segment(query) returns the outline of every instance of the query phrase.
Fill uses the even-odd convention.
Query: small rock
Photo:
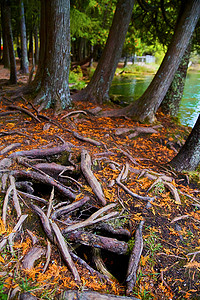
[[[37,300],[37,297],[34,296],[27,292],[20,294],[20,298],[18,299],[23,300]]]
[[[101,294],[97,292],[88,291],[82,292],[74,291],[70,290],[65,292],[64,293],[64,294],[58,298],[56,299],[63,300],[139,300],[139,299],[134,297],[118,296],[113,295],[109,294]]]

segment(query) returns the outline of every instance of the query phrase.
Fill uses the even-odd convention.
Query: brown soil
[[[174,123],[166,116],[161,113],[157,113],[156,134],[141,134],[131,139],[128,134],[116,135],[116,129],[150,126],[140,124],[124,118],[99,118],[89,115],[77,114],[61,119],[67,112],[95,108],[90,104],[76,103],[72,109],[63,111],[61,115],[54,117],[52,111],[48,110],[43,113],[61,126],[46,122],[38,123],[26,114],[19,113],[1,117],[0,122],[1,150],[7,146],[17,142],[22,144],[16,151],[55,146],[61,143],[58,137],[77,146],[84,146],[90,153],[94,162],[96,160],[93,171],[103,188],[107,202],[121,202],[126,210],[134,242],[134,234],[139,222],[142,218],[146,221],[143,230],[144,247],[137,275],[137,281],[132,294],[140,299],[200,299],[199,279],[200,259],[200,195],[199,186],[200,180],[199,173],[195,173],[196,181],[192,181],[190,174],[176,174],[166,165],[181,147],[189,133],[190,129]],[[0,297],[4,295],[17,286],[22,290],[31,290],[33,294],[46,299],[53,299],[55,294],[66,289],[89,289],[121,295],[125,293],[125,278],[116,275],[122,273],[126,274],[126,270],[119,270],[120,258],[112,256],[104,258],[106,264],[120,281],[109,284],[89,275],[86,269],[76,263],[82,282],[81,286],[77,285],[67,267],[63,265],[57,250],[53,247],[50,265],[46,273],[42,275],[42,268],[45,262],[45,258],[34,266],[36,267],[30,271],[22,271],[20,267],[21,257],[31,246],[31,242],[26,233],[22,240],[17,240],[14,246],[15,252],[15,257],[7,250],[3,250],[0,257],[0,280],[1,284]],[[145,177],[145,172],[152,174],[163,174],[173,178],[172,185],[179,192],[181,204],[176,202],[173,194],[159,182],[148,192],[148,196],[156,197],[150,209],[146,209],[146,202],[132,197],[125,192],[115,184],[112,188],[108,188],[108,182],[118,176],[122,167],[127,162],[131,168],[141,170],[140,175],[130,172],[124,184],[132,191],[143,196],[147,196],[147,191],[154,181]],[[72,129],[82,135],[103,142],[107,149],[115,154],[97,160],[98,154],[105,152],[105,147],[99,147],[77,140],[67,129]],[[17,87],[2,86],[1,95],[0,112],[6,111],[9,103],[5,98],[10,98],[9,91]],[[40,238],[42,243],[46,246],[46,239],[36,220],[29,217],[27,227],[35,232]],[[32,100],[28,98],[15,100],[14,104],[25,108],[35,114],[27,100]],[[8,219],[12,229],[16,221],[16,215],[10,203]],[[120,170],[113,171],[106,162],[107,157],[120,165]],[[9,79],[9,72],[0,67],[0,78]],[[80,182],[84,185],[83,193],[92,193],[86,182],[81,177]],[[78,163],[81,149],[77,148],[73,158]],[[8,233],[8,227],[4,233],[2,222],[0,230],[1,237]],[[120,149],[129,153],[136,163],[132,162]],[[19,76],[19,80],[23,82],[27,81],[27,76]],[[89,262],[91,256],[85,252],[84,259]],[[1,193],[1,207],[5,195]],[[23,214],[28,209],[23,205]],[[19,165],[13,165],[12,168],[19,168]],[[6,136],[5,133],[14,132]],[[102,109],[108,109],[104,105]],[[49,198],[49,192],[45,197]],[[127,268],[127,262],[123,263]],[[5,158],[2,154],[1,159]]]

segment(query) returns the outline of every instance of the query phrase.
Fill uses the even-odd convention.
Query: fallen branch
[[[81,169],[87,181],[91,187],[94,193],[97,197],[99,201],[100,204],[104,206],[105,204],[106,206],[106,202],[104,194],[100,184],[96,178],[91,170],[91,158],[87,150],[83,149],[81,153]]]
[[[60,230],[56,223],[52,222],[51,225],[57,240],[56,243],[61,253],[63,259],[67,264],[72,272],[76,281],[80,281],[80,277],[77,270],[75,265],[72,259],[68,250],[67,245],[64,239],[63,235],[62,235]]]
[[[133,290],[134,284],[135,286],[137,276],[136,275],[138,267],[140,260],[141,255],[143,250],[143,244],[142,229],[144,222],[144,220],[142,220],[136,230],[135,237],[135,243],[130,257],[129,262],[126,280],[127,286],[126,291],[126,295],[129,296]]]

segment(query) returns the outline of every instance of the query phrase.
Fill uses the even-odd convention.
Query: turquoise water
[[[200,112],[200,73],[189,72],[186,79],[185,87],[183,97],[181,103],[179,112],[178,117],[182,125],[187,125],[193,127],[197,119]],[[133,101],[140,97],[146,89],[150,83],[154,75],[146,75],[140,76],[130,75],[128,76],[115,77],[112,84],[110,91],[110,95],[116,95],[119,100],[120,104],[128,104]]]

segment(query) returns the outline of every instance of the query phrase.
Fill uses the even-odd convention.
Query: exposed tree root
[[[91,187],[94,193],[97,197],[99,201],[100,205],[106,205],[106,202],[104,194],[99,182],[98,182],[96,178],[93,174],[91,170],[91,159],[89,154],[87,150],[82,150],[81,157],[81,169],[87,181]]]
[[[126,294],[127,296],[131,294],[134,286],[136,282],[136,277],[137,279],[136,273],[139,265],[140,259],[143,249],[143,245],[142,228],[144,223],[143,219],[136,230],[135,237],[135,243],[129,260],[129,264],[128,268],[126,281],[127,285]]]

